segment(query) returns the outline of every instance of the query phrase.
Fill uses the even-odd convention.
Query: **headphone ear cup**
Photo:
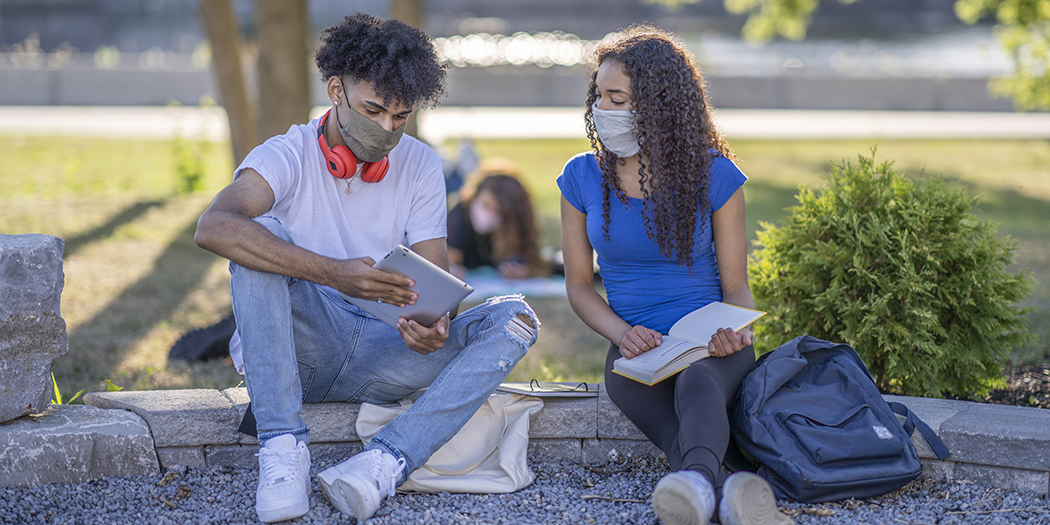
[[[375,183],[379,182],[383,179],[389,168],[389,162],[388,157],[385,156],[377,162],[367,163],[363,166],[361,177],[363,181],[370,183]]]
[[[348,147],[340,145],[326,151],[322,148],[329,171],[334,177],[342,179],[348,179],[353,177],[357,170],[356,158]]]

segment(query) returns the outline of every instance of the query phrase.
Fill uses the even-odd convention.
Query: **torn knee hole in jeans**
[[[526,344],[530,343],[535,333],[535,326],[533,320],[525,314],[518,314],[508,322],[507,329],[510,334],[520,339]]]

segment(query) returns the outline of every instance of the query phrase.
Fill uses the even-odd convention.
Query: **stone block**
[[[598,436],[597,399],[593,397],[589,398],[567,398],[547,397],[543,399],[544,405],[542,410],[532,416],[530,422],[529,437],[534,438],[546,439],[551,438],[593,438]]]
[[[338,403],[303,404],[302,416],[310,431],[311,443],[350,442],[361,441],[356,431],[356,419],[360,408],[360,404]]]
[[[565,459],[579,462],[582,461],[582,440],[571,438],[561,438],[559,439],[530,439],[527,451],[528,457],[535,459],[542,457]]]
[[[312,440],[309,446],[312,463],[315,467],[324,462],[328,462],[332,465],[339,463],[362,451],[364,445],[359,441],[336,443],[317,443]]]
[[[259,446],[234,444],[232,445],[220,445],[204,446],[204,453],[205,459],[207,467],[217,467],[215,466],[244,469],[258,469],[259,465],[256,455],[259,449]]]
[[[953,474],[954,479],[966,479],[984,485],[1010,490],[1034,492],[1046,495],[1050,489],[1050,473],[1043,471],[960,463],[955,466]]]
[[[967,401],[888,395],[882,395],[887,402],[898,402],[904,404],[916,416],[932,428],[935,432],[939,430],[944,421],[950,419],[963,410],[975,404],[974,402]]]
[[[53,393],[50,372],[52,360],[68,353],[68,342],[65,323],[60,314],[61,293],[64,285],[62,262],[64,243],[61,238],[37,234],[21,235],[0,235],[0,386],[0,422],[14,419],[23,415],[43,412],[48,406]]]
[[[949,458],[955,461],[984,465],[1046,471],[1050,471],[1050,425],[1050,410],[1026,407],[973,403],[940,425],[939,435],[953,455]]]
[[[883,395],[884,399],[888,402],[898,402],[903,404],[917,417],[924,422],[940,436],[939,429],[943,423],[974,403],[967,401],[910,397],[905,396]],[[917,428],[911,438],[921,459],[939,459]],[[898,419],[903,423],[903,418],[898,415]]]
[[[188,467],[204,467],[206,464],[203,447],[166,447],[157,449],[157,454],[160,464],[161,469],[166,470],[182,470]]]
[[[597,408],[597,418],[598,424],[597,435],[600,440],[605,438],[635,440],[647,440],[647,438],[620,410],[612,401],[607,392],[604,383],[600,384]]]
[[[237,388],[230,388],[226,389],[221,392],[233,405],[237,412],[237,427],[238,429],[245,413],[250,400],[245,387],[239,387]],[[258,439],[252,436],[238,432],[238,444],[258,445]]]
[[[603,439],[585,439],[582,445],[582,463],[587,464],[602,464],[612,461],[617,462],[627,458],[646,455],[655,458],[663,454],[657,447],[647,440]]]
[[[199,446],[218,444],[235,444],[241,439],[237,429],[240,423],[238,412],[228,398],[217,390],[203,389],[182,390],[101,392],[85,394],[84,399],[85,404],[105,408],[131,410],[147,421],[157,447]]]
[[[351,442],[361,440],[356,432],[356,418],[360,408],[360,404],[338,403],[303,404],[302,417],[310,430],[311,438],[311,443],[334,442]],[[221,392],[230,401],[237,411],[237,424],[235,428],[239,426],[250,400],[245,387],[227,389]],[[257,445],[259,441],[254,437],[243,434],[238,434],[239,443]]]
[[[107,476],[156,475],[160,470],[157,456],[147,423],[137,415],[124,411],[103,410],[95,407],[78,405],[55,405],[41,415],[24,417],[0,424],[0,487],[25,486],[48,483],[81,483],[95,478]]]
[[[921,477],[927,478],[931,478],[942,481],[949,481],[953,479],[954,474],[954,470],[956,463],[952,461],[943,461],[936,459],[927,459],[923,458],[921,462],[923,469]]]

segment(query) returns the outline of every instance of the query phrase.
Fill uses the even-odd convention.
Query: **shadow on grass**
[[[787,214],[786,208],[796,205],[797,188],[784,186],[761,181],[749,181],[744,187],[745,191],[746,213],[746,228],[749,241],[757,240],[756,232],[761,230],[760,222],[772,223],[779,227],[779,223]],[[749,245],[750,249],[755,250],[755,246]]]
[[[96,241],[111,237],[119,227],[137,220],[152,208],[162,205],[166,201],[160,200],[138,202],[124,209],[104,223],[71,238],[65,240],[64,257],[68,257],[84,247]]]
[[[1000,190],[994,191],[969,185],[969,193],[978,197],[974,207],[974,214],[979,217],[990,220],[996,224],[1000,234],[1008,234],[1018,237],[1042,237],[1045,243],[1048,232],[1047,227],[1050,222],[1050,202],[1040,199],[1027,196],[1013,190]]]
[[[194,219],[183,229],[156,259],[152,270],[121,293],[92,318],[82,323],[69,334],[70,353],[67,358],[55,362],[65,370],[61,371],[81,383],[77,388],[89,387],[104,379],[114,378],[121,363],[139,340],[158,324],[167,322],[186,297],[201,284],[209,269],[215,264],[217,257],[197,247],[193,240],[196,224]],[[167,352],[156,365],[158,369],[164,366]]]

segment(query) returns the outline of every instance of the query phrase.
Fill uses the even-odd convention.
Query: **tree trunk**
[[[390,17],[398,20],[412,26],[425,32],[424,22],[425,16],[425,0],[391,0],[390,7]]]
[[[391,0],[390,5],[390,17],[396,19],[420,30],[426,32],[425,25],[425,0]],[[405,133],[414,137],[418,137],[418,120],[419,112],[418,109],[406,123],[406,128]]]
[[[306,122],[309,117],[310,106],[309,73],[309,58],[307,46],[307,0],[256,0],[257,41],[259,50],[258,64],[259,117],[258,122],[259,137],[265,139],[286,132],[291,125]]]
[[[201,0],[198,16],[211,44],[213,69],[218,83],[221,102],[227,113],[230,127],[230,134],[235,166],[239,164],[251,149],[258,144],[255,115],[249,99],[241,61],[241,45],[237,24],[230,0]]]

